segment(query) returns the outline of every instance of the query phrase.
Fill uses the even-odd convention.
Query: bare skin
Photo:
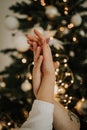
[[[27,36],[28,40],[29,45],[30,43],[30,48],[33,52],[34,51],[35,58],[34,59],[35,65],[36,65],[33,70],[33,82],[34,92],[37,98],[37,99],[41,99],[47,101],[47,102],[51,102],[53,103],[55,107],[54,108],[54,121],[53,123],[55,130],[80,130],[80,124],[79,119],[75,114],[70,111],[65,109],[64,106],[61,105],[60,102],[56,102],[53,98],[53,88],[55,80],[54,69],[53,64],[51,51],[49,45],[46,43],[47,39],[40,33],[36,30],[34,30],[35,36]],[[45,97],[43,96],[44,94],[46,95]],[[43,92],[43,95],[40,93]],[[39,61],[35,60],[38,59]],[[38,57],[40,58],[37,58]]]

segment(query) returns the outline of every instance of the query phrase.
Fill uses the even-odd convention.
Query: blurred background
[[[54,63],[56,80],[55,79],[54,93],[54,97],[56,101],[61,103],[64,105],[65,109],[69,109],[73,112],[79,116],[81,124],[81,130],[87,130],[87,0],[76,0],[78,1],[70,0],[13,0],[15,1],[9,0],[0,0],[0,130],[11,130],[17,127],[20,127],[27,118],[30,110],[31,110],[32,104],[35,98],[32,89],[32,69],[34,64],[32,51],[29,49],[29,45],[27,43],[26,34],[33,35],[33,30],[36,29],[40,32],[47,38],[49,38],[49,44],[51,48]]]

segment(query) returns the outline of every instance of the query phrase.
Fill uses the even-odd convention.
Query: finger
[[[29,48],[32,52],[33,50],[33,46],[30,46]]]
[[[37,43],[33,42],[33,46],[34,56],[35,58],[37,47]]]
[[[40,55],[41,49],[41,48],[42,47],[38,46],[35,52],[34,57],[34,59],[35,65]]]
[[[33,45],[33,42],[29,40],[27,40],[28,44]]]
[[[38,38],[37,37],[28,35],[27,38],[29,40],[34,42],[38,42]]]
[[[51,58],[52,61],[52,57],[51,50],[48,44],[43,44],[42,51],[43,51],[43,55],[44,59],[48,62]]]
[[[40,39],[41,43],[41,44],[45,44],[46,43],[46,39],[44,38],[42,34],[35,29],[34,28],[34,32],[39,39]]]
[[[41,64],[42,66],[43,57],[41,54],[38,59],[37,66],[40,70]]]

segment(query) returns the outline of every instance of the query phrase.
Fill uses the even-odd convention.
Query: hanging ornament
[[[12,16],[8,16],[7,18],[6,16],[5,23],[6,27],[11,30],[13,30],[18,29],[19,25],[19,22],[16,17]]]
[[[44,33],[44,29],[38,24],[36,24],[33,28],[28,31],[28,34],[33,35],[34,35],[34,29],[38,30],[42,35]]]
[[[53,18],[57,16],[60,16],[60,13],[59,13],[57,8],[55,6],[49,5],[51,6],[47,6],[46,9],[46,14],[48,17],[49,18]]]
[[[50,30],[46,30],[48,31],[44,31],[43,36],[44,34],[45,38],[49,38],[54,36],[56,32],[56,30],[51,30],[53,31]]]
[[[55,38],[50,38],[49,43],[50,46],[54,46],[55,48],[59,50],[60,49],[64,49],[62,45],[63,45],[63,42]]]
[[[81,18],[80,14],[76,14],[72,16],[71,21],[74,25],[75,26],[80,26],[82,22],[82,18]]]
[[[73,58],[74,56],[75,58],[75,53],[72,49],[71,51],[70,49],[69,56]]]
[[[29,44],[27,43],[27,39],[25,35],[21,32],[20,32],[16,33],[16,34],[14,38],[14,40],[15,48],[20,52],[25,52],[29,50]]]
[[[75,107],[75,108],[79,113],[80,115],[87,116],[87,99],[83,98],[82,99],[78,101]]]
[[[32,89],[32,86],[28,79],[27,79],[22,83],[21,87],[22,91],[26,92]]]
[[[80,30],[79,33],[82,37],[85,37],[85,32],[82,30]]]
[[[69,34],[69,29],[68,28],[64,28],[63,34],[65,35]]]

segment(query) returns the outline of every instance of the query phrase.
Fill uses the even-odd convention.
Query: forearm
[[[53,102],[54,88],[54,82],[53,81],[51,82],[50,78],[51,80],[51,76],[45,75],[43,79],[38,93],[37,98],[38,99],[48,102],[54,103]]]
[[[60,130],[58,129],[65,130],[80,130],[80,125],[79,118],[73,113],[67,110],[58,102],[58,104],[55,100],[54,103],[54,117],[53,122],[55,130]]]

